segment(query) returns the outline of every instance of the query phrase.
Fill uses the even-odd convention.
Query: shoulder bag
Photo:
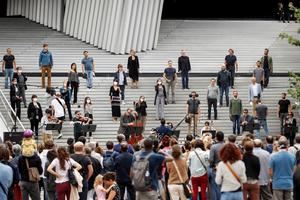
[[[241,189],[243,185],[243,183],[241,181],[240,177],[239,177],[233,169],[231,165],[227,162],[225,163],[227,167],[232,174],[235,178],[241,185]]]
[[[31,182],[36,182],[40,181],[40,175],[38,170],[37,167],[29,167],[28,159],[26,157],[25,159],[28,172],[29,180]]]
[[[180,173],[177,165],[175,161],[174,160],[172,161],[175,167],[176,171],[178,175],[182,185],[183,185],[184,195],[185,193],[186,198],[191,198],[192,194],[191,187],[188,183],[184,182]]]
[[[68,162],[70,166],[68,170],[67,176],[68,174],[69,182],[70,184],[76,187],[78,186],[78,183],[74,173],[74,167],[73,169],[72,164],[69,160]]]

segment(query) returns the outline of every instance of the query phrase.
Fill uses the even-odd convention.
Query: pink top
[[[95,189],[97,197],[97,200],[106,200],[106,193],[102,190],[105,188],[101,185],[98,185]]]

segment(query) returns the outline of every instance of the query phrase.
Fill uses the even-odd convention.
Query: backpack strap
[[[297,151],[300,149],[295,146],[293,146],[296,150]]]
[[[6,191],[4,186],[0,181],[0,186],[6,197],[8,195],[8,191],[7,189]]]
[[[141,153],[143,152],[139,153],[140,154],[136,155],[136,161],[140,161],[138,160],[143,159],[148,160],[149,159],[152,154],[153,156],[153,152],[151,152],[147,155],[145,156],[141,156]]]

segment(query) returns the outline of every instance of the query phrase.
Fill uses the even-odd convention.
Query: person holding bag
[[[221,149],[220,153],[220,157],[221,161],[217,166],[216,176],[215,180],[217,184],[221,185],[221,193],[222,191],[221,198],[223,200],[243,200],[242,186],[247,180],[246,174],[246,170],[245,165],[243,161],[241,161],[241,156],[242,158],[240,151],[236,145],[235,147],[235,144],[228,143]]]
[[[167,169],[169,175],[168,182],[168,187],[170,195],[172,200],[186,200],[187,198],[185,194],[183,184],[184,184],[189,181],[188,176],[188,168],[186,160],[182,158],[182,154],[181,149],[179,145],[175,145],[173,146],[172,147],[172,156],[174,159],[172,162],[166,163]]]
[[[209,165],[208,159],[208,155],[205,149],[203,141],[199,139],[198,139],[196,140],[195,141],[195,150],[190,152],[189,157],[189,166],[191,174],[191,179],[193,190],[193,195],[192,199],[194,200],[198,200],[198,193],[199,193],[198,189],[200,186],[201,190],[201,199],[207,199],[206,194],[206,193],[208,186],[208,176],[207,169]]]
[[[83,167],[82,166],[71,158],[70,157],[65,147],[59,147],[57,151],[57,158],[54,159],[48,167],[47,170],[48,172],[56,177],[55,183],[56,183],[57,200],[66,200],[64,199],[70,200],[70,196],[71,188],[69,177],[69,171],[75,167],[77,171],[81,169]],[[55,171],[53,170],[55,167]]]

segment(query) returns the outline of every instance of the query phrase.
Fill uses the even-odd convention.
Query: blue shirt
[[[290,153],[287,151],[279,151],[279,152],[272,155],[270,159],[269,166],[270,170],[271,168],[273,172],[273,178],[272,176],[273,182],[273,189],[284,190],[292,190],[293,188],[293,169],[296,163],[295,162],[295,156]]]
[[[51,66],[51,67],[53,66],[53,62],[52,53],[49,51],[43,51],[45,50],[41,51],[39,58],[39,65],[40,67],[45,66]]]
[[[157,191],[158,187],[158,176],[157,172],[158,168],[162,165],[164,160],[165,160],[164,156],[157,153],[152,152],[152,154],[149,158],[149,171],[151,179],[151,186],[152,190]],[[151,152],[149,152],[144,151],[137,155],[140,155],[141,157],[145,157]],[[136,158],[134,156],[133,161],[134,162]]]
[[[121,153],[121,144],[120,143],[115,145],[114,144],[114,149],[113,150],[119,153]],[[134,153],[132,145],[128,144],[128,148],[127,152],[133,154],[134,154]]]
[[[167,79],[171,81],[175,80],[176,69],[172,67],[168,67],[166,68],[165,68],[164,72],[166,76]]]
[[[84,57],[81,62],[84,66],[84,69],[87,71],[92,71],[93,69],[93,58],[91,57],[86,57],[88,58]]]
[[[157,126],[156,130],[159,135],[160,138],[163,138],[164,135],[170,133],[172,130],[168,127],[164,125],[162,125],[158,127]]]
[[[0,163],[0,181],[6,191],[3,191],[2,187],[0,187],[0,199],[3,200],[7,200],[7,196],[6,193],[8,193],[8,189],[11,185],[13,180],[13,172],[11,167],[7,165]]]
[[[131,183],[131,179],[129,175],[133,159],[133,155],[127,152],[126,152],[118,155],[115,160],[116,178],[117,183],[125,184],[130,183]]]

